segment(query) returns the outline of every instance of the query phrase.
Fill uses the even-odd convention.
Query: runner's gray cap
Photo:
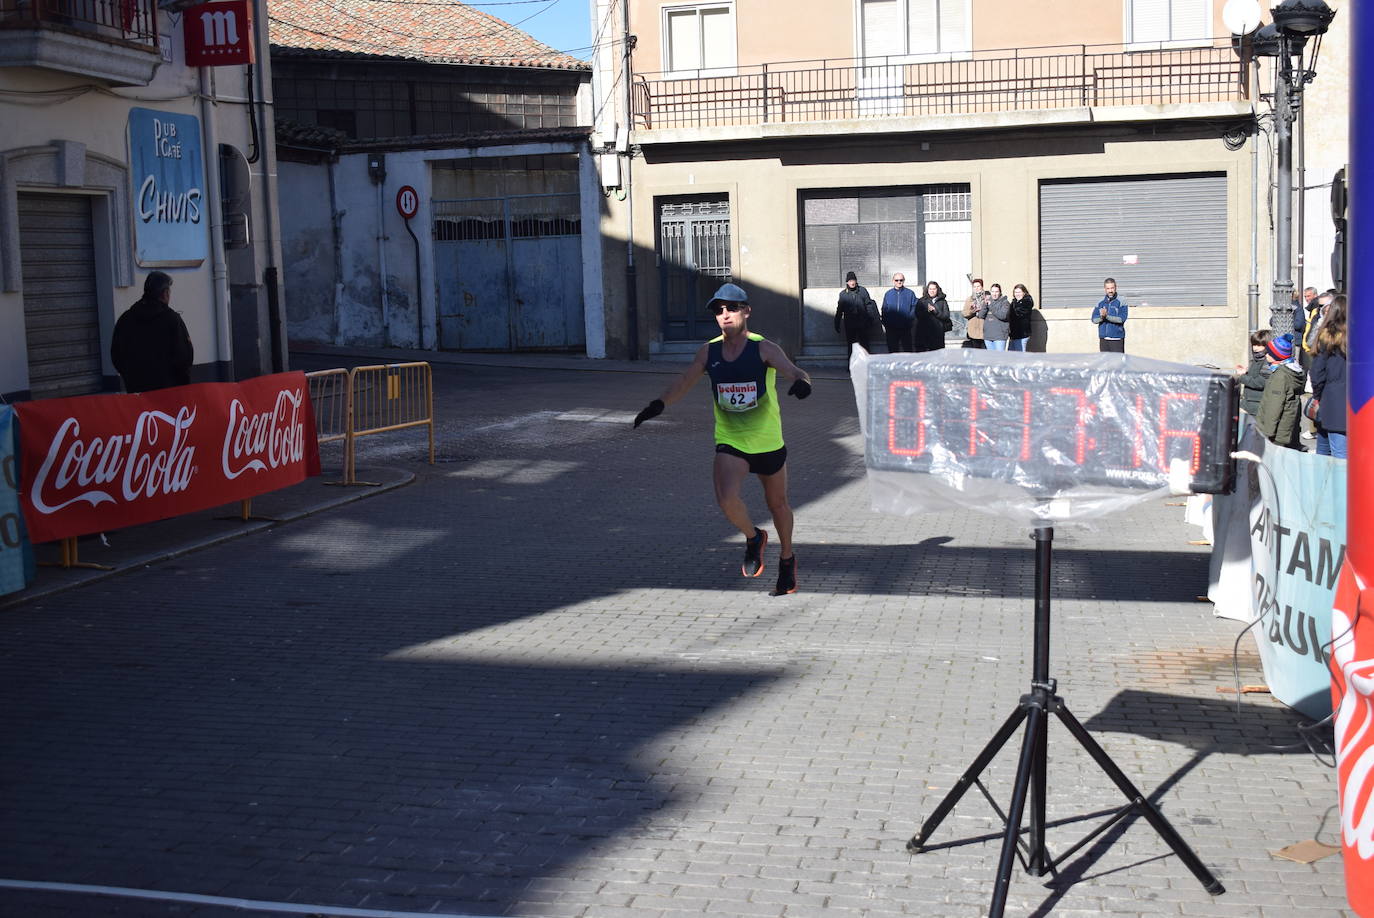
[[[739,286],[732,283],[725,283],[717,290],[706,305],[708,309],[717,301],[732,302],[748,304],[748,294]]]

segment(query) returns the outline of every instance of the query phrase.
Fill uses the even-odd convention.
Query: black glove
[[[812,393],[812,387],[810,383],[804,379],[797,379],[792,384],[787,393],[789,395],[795,396],[799,400],[807,398]]]
[[[665,407],[664,402],[659,399],[655,399],[636,415],[633,425],[636,428],[646,421],[658,416],[664,411]]]

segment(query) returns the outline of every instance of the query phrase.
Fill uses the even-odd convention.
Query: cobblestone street
[[[839,370],[821,374],[812,399],[784,403],[801,591],[772,598],[776,543],[758,580],[739,577],[742,543],[712,499],[710,405],[700,390],[636,431],[629,419],[667,383],[663,374],[435,364],[438,463],[427,466],[419,431],[360,441],[359,478],[373,465],[413,472],[413,484],[232,541],[0,611],[4,682],[0,879],[183,893],[172,900],[0,887],[0,914],[8,916],[210,916],[278,913],[203,897],[378,912],[609,918],[697,913],[718,916],[974,916],[986,914],[1001,845],[999,819],[983,797],[969,793],[931,841],[948,846],[912,857],[904,846],[1029,686],[1034,547],[1026,530],[987,515],[881,516],[870,512],[853,391]],[[1065,864],[1057,880],[1013,873],[1008,915],[1344,916],[1340,857],[1299,865],[1270,853],[1308,838],[1339,843],[1334,772],[1297,743],[1299,718],[1265,695],[1245,695],[1239,715],[1231,686],[1237,623],[1215,619],[1205,601],[1208,555],[1178,505],[1160,500],[1108,520],[1095,530],[1056,530],[1052,671],[1069,706],[1228,888],[1214,900],[1142,819],[1119,823]],[[1117,809],[1121,795],[1055,721],[1050,730],[1049,847],[1064,851],[1096,823],[1064,819]],[[985,776],[999,807],[1009,800],[1018,738]],[[1251,635],[1237,652],[1241,683],[1263,682]],[[762,494],[751,480],[745,497],[765,527]]]

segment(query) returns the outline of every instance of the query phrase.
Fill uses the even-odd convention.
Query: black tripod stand
[[[1042,525],[1035,530],[1035,594],[1033,672],[1030,693],[1022,696],[1015,710],[908,843],[907,851],[920,854],[927,840],[972,785],[989,794],[978,778],[1024,719],[1026,725],[1009,813],[1005,815],[1006,829],[989,916],[999,918],[1004,914],[1013,865],[1024,844],[1023,867],[1034,877],[1057,872],[1056,866],[1134,811],[1144,817],[1212,896],[1225,893],[1222,885],[1154,805],[1132,783],[1065,705],[1049,675],[1051,546],[1054,529]],[[1129,801],[1100,826],[1056,859],[1045,848],[1048,714],[1055,713],[1069,731]],[[1029,792],[1030,802],[1028,837],[1023,844],[1021,823]]]

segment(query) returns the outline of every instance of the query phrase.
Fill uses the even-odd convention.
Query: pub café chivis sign
[[[191,267],[200,265],[208,255],[208,203],[205,196],[200,123],[197,116],[133,107],[129,112],[128,127],[134,215],[136,260],[141,267]]]

